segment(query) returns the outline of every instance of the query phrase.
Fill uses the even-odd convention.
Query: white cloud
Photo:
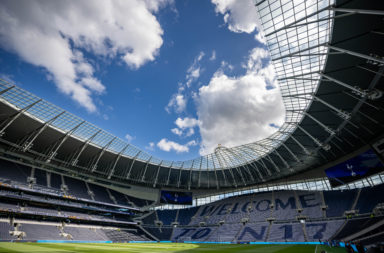
[[[199,78],[201,73],[200,61],[202,60],[205,55],[205,53],[201,51],[194,59],[193,63],[191,65],[187,70],[186,76],[186,80],[185,85],[182,83],[177,84],[179,85],[177,93],[173,94],[165,109],[170,114],[172,109],[177,113],[181,113],[181,112],[185,111],[187,104],[188,99],[187,98],[184,94],[186,92],[184,92],[186,88],[190,88],[191,84]]]
[[[181,136],[183,133],[183,131],[178,128],[175,128],[171,129],[171,132],[179,136]]]
[[[187,100],[184,95],[180,93],[175,93],[177,94],[173,94],[171,99],[165,109],[169,114],[171,111],[172,108],[175,112],[180,113],[186,110]]]
[[[154,150],[155,144],[154,142],[149,142],[148,146],[145,147],[145,149],[152,151]]]
[[[175,123],[179,128],[184,129],[188,128],[192,128],[198,125],[199,121],[197,119],[193,118],[186,117],[183,119],[179,117],[179,118],[176,119]]]
[[[193,135],[195,132],[194,128],[189,128],[187,132],[186,133],[187,138],[188,137]]]
[[[183,145],[169,140],[165,138],[162,138],[157,144],[157,145],[160,149],[164,151],[169,152],[173,150],[177,153],[189,152],[189,147],[192,146],[196,146],[197,144],[197,142],[193,140]]]
[[[127,134],[126,133],[125,138],[128,142],[130,142],[136,138],[130,135],[131,134]]]
[[[104,58],[118,58],[131,68],[136,69],[149,61],[153,61],[163,42],[162,38],[163,30],[153,13],[170,1],[159,1],[147,0],[115,1],[101,0],[91,1],[79,1],[71,0],[65,1],[21,0],[16,2],[11,0],[0,1],[0,43],[3,48],[16,53],[26,62],[44,68],[55,83],[59,91],[67,95],[90,112],[98,110],[91,96],[104,93],[106,88],[95,75],[95,69],[79,50],[83,50]]]
[[[276,85],[273,67],[268,60],[268,52],[261,48],[255,48],[250,53],[248,61],[242,65],[247,70],[243,76],[233,77],[228,76],[219,70],[213,76],[208,85],[201,87],[195,99],[197,106],[197,112],[200,131],[202,139],[200,154],[206,154],[212,152],[217,145],[221,144],[227,147],[231,147],[256,141],[266,137],[275,132],[276,128],[272,124],[281,125],[284,121],[285,110],[280,92]]]
[[[264,33],[262,30],[258,30],[260,31],[254,36],[255,40],[259,41],[260,43],[266,45],[267,43]]]
[[[215,9],[216,13],[220,13],[220,14],[224,15],[224,22],[228,25],[228,29],[234,32],[238,32],[239,33],[243,32],[248,33],[252,33],[256,28],[260,27],[257,15],[257,11],[254,5],[254,0],[211,0],[214,5],[215,3]]]
[[[175,128],[171,129],[171,132],[179,136],[182,136],[183,134],[187,137],[192,136],[195,132],[194,127],[198,126],[199,122],[197,119],[193,118],[186,117],[183,119],[179,117],[179,118],[176,119],[175,123],[177,126],[177,128]]]
[[[211,57],[209,59],[210,61],[214,61],[216,58],[216,51],[214,50],[213,49]]]
[[[186,86],[189,87],[190,87],[190,85],[200,77],[201,71],[200,62],[203,58],[205,55],[205,53],[204,52],[200,52],[197,57],[195,57],[194,61],[190,67],[188,68],[186,78]]]

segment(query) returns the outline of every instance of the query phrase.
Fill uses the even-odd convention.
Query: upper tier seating
[[[180,225],[188,225],[190,223],[191,219],[191,217],[195,215],[195,214],[198,209],[198,207],[193,207],[189,208],[181,209],[179,210],[178,221]],[[159,212],[161,212],[160,210]]]
[[[376,205],[380,203],[384,203],[384,184],[383,184],[373,187],[363,188],[361,191],[359,199],[356,206],[356,209],[358,209],[360,214],[373,212],[372,211]]]
[[[328,207],[326,211],[327,217],[342,217],[345,211],[351,209],[354,202],[356,198],[357,190],[345,190],[343,191],[325,191],[323,192],[326,204]]]
[[[44,186],[47,186],[47,176],[45,171],[39,169],[35,169],[35,173],[34,176],[36,179],[36,184]]]
[[[75,196],[86,199],[91,199],[90,195],[89,195],[85,184],[84,181],[79,180],[74,178],[69,177],[65,177],[65,182],[68,188],[68,193]]]
[[[170,225],[175,221],[177,210],[164,210],[160,211],[157,211],[158,217],[163,223],[163,225]]]
[[[6,179],[22,183],[27,183],[27,179],[30,175],[30,168],[23,166],[10,162],[0,159],[0,177]]]
[[[33,186],[34,189],[44,189],[51,192],[53,188],[55,193],[64,194],[61,190],[63,183],[69,188],[65,193],[72,196],[85,199],[92,200],[91,196],[89,195],[88,190],[84,181],[74,178],[68,176],[64,176],[62,181],[62,176],[55,173],[51,173],[35,168],[34,175],[36,179],[36,185]],[[16,183],[19,183],[26,186],[27,182],[27,178],[31,176],[31,168],[26,166],[10,162],[0,159],[0,178],[6,180],[10,180]],[[129,202],[133,202],[136,206],[141,207],[152,204],[154,202],[126,195],[110,189],[111,196],[115,198],[117,204],[129,206]],[[101,202],[112,204],[115,204],[105,188],[101,186],[90,183],[88,183],[90,189],[94,194],[94,200]],[[47,174],[50,174],[50,180],[47,180]],[[50,182],[50,188],[46,185]]]
[[[98,185],[90,184],[88,184],[90,188],[91,191],[93,191],[95,200],[98,201],[108,203],[113,203],[108,194],[105,188]]]

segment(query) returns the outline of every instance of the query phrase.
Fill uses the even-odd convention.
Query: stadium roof
[[[377,3],[360,1],[280,1],[257,0],[255,6],[258,11],[277,76],[286,109],[285,123],[271,136],[259,141],[231,148],[220,146],[211,154],[186,161],[168,161],[159,159],[86,121],[20,88],[4,81],[0,82],[1,116],[0,132],[3,151],[10,157],[17,157],[48,170],[65,171],[106,181],[147,185],[155,187],[165,187],[189,189],[198,188],[218,188],[238,187],[256,184],[288,176],[323,165],[370,143],[383,132],[383,104],[379,87],[383,86],[382,78],[384,70],[383,47],[383,11]]]

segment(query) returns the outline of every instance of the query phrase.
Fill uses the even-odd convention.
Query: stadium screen
[[[160,199],[160,203],[165,204],[173,204],[188,205],[192,205],[192,192],[180,192],[168,191],[162,190],[161,192]]]
[[[377,173],[384,170],[384,166],[376,154],[371,148],[369,150],[354,157],[346,161],[325,170],[325,172],[329,180],[332,187],[335,187],[358,180],[363,178]]]

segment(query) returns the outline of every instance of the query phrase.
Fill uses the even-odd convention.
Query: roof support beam
[[[296,162],[301,163],[303,162],[295,155],[295,154],[282,140],[267,138],[268,139],[277,141],[281,143],[281,144],[290,154],[296,161]]]
[[[181,177],[182,169],[184,165],[184,161],[181,166],[180,166],[178,179],[177,184],[178,189],[180,186]]]
[[[351,114],[340,109],[339,109],[320,98],[314,95],[313,94],[313,99],[318,102],[319,102],[328,107],[334,111],[335,111],[338,116],[345,120],[349,120],[351,118]]]
[[[189,175],[188,188],[188,190],[190,190],[192,182],[191,183],[192,179],[192,172],[194,164],[194,163],[196,159],[192,160],[192,162]]]
[[[351,114],[340,109],[339,109],[320,98],[312,94],[312,99],[315,101],[319,102],[328,107],[334,111],[335,111],[338,116],[345,120],[349,120],[351,118]],[[295,97],[295,98],[307,100],[312,100],[309,98],[307,98],[294,95],[291,95],[291,97]]]
[[[310,114],[306,112],[303,113],[310,118],[318,124],[327,132],[331,135],[335,135],[335,131],[321,122]]]
[[[163,160],[162,160],[159,165],[156,173],[155,180],[153,186],[155,188],[158,181],[158,178],[162,163],[163,163]]]
[[[264,153],[259,154],[261,153],[259,153],[260,151],[256,149],[252,149],[253,151],[259,155],[259,159],[255,161],[258,163],[263,167],[269,176],[273,175],[272,174],[271,172],[266,165],[263,160],[263,158],[267,155]],[[246,147],[249,149],[250,149],[250,147]]]
[[[243,154],[238,154],[230,149],[228,151],[234,155],[236,157],[241,159],[239,160],[242,160],[244,162],[242,166],[243,168],[247,170],[249,175],[251,176],[251,180],[254,181],[254,177],[253,176],[250,172],[248,167],[246,165],[248,161],[241,155]],[[243,180],[244,182],[244,177]]]
[[[380,111],[384,111],[384,109],[380,107],[378,107],[368,102],[361,98],[357,97],[350,93],[345,91],[343,91],[343,93],[363,103],[375,109],[376,110]]]
[[[272,59],[272,61],[275,61],[290,57],[293,57],[291,56],[296,55],[303,52],[309,51],[316,48],[320,47],[325,46],[328,44],[326,43],[322,43],[317,45],[316,45],[303,49],[296,51],[292,53],[287,54],[276,58]]]
[[[41,126],[23,138],[20,142],[19,146],[21,146],[21,150],[24,152],[25,152],[30,149],[33,145],[33,143],[40,134],[52,123],[58,118],[66,112],[64,111],[61,112],[46,122]]]
[[[47,153],[48,156],[46,160],[47,163],[51,162],[52,159],[56,156],[59,149],[70,136],[72,134],[83,124],[86,122],[84,121],[82,121],[70,130],[62,137],[52,145],[51,146],[46,153]]]
[[[255,161],[250,163],[250,164],[252,168],[256,171],[258,176],[259,176],[260,180],[264,181],[264,179],[262,175],[258,166],[257,165],[257,160],[253,160]],[[247,151],[243,149],[244,147],[240,150],[248,155],[250,155],[251,157],[254,156]],[[260,155],[259,158],[260,160]]]
[[[358,9],[340,8],[333,8],[331,9],[337,12],[342,12],[349,13],[360,14],[377,15],[384,15],[384,11],[380,10],[368,10]]]
[[[0,126],[1,128],[0,133],[0,137],[4,135],[6,129],[19,117],[25,112],[32,107],[42,101],[42,99],[41,99],[34,102],[20,110],[15,114],[11,116],[2,122]],[[7,90],[3,90],[4,94]],[[13,87],[9,88],[7,89],[9,90]]]
[[[167,185],[169,185],[171,172],[172,168],[173,162],[172,162],[169,170],[167,179],[166,184]]]
[[[238,166],[236,166],[236,169],[238,173],[239,173],[245,187],[247,185],[244,178],[242,172],[241,174],[241,169],[240,171]],[[232,162],[233,161],[231,157],[230,159],[231,156],[228,156],[228,157],[231,161]],[[227,150],[231,153],[232,153],[229,149]]]
[[[1,91],[0,90],[0,95],[2,95],[15,87],[17,86],[14,85],[12,86],[7,88]]]
[[[306,155],[310,155],[310,153],[297,139],[292,135],[290,135],[290,138],[295,141],[297,145],[299,145],[302,150],[303,150]]]
[[[304,23],[296,24],[304,20],[325,10],[329,10],[330,9],[329,6],[319,11],[309,15],[291,23],[268,34],[265,36],[268,36],[283,30],[299,27],[304,26],[315,23],[317,23],[330,20],[335,19],[341,18],[353,15],[358,13],[352,12],[350,12],[348,13],[335,16],[335,15],[330,17],[322,18],[316,20],[310,21]]]
[[[102,149],[99,153],[95,162],[96,163],[91,164],[91,172],[94,172],[97,168],[99,162],[102,156],[111,144],[115,141],[117,137],[115,137],[111,139]]]
[[[69,157],[71,157],[69,163],[69,164],[73,166],[77,165],[78,161],[79,158],[82,153],[89,144],[102,130],[100,129],[95,133],[87,140],[81,145],[82,146]]]
[[[265,155],[271,163],[275,168],[277,172],[280,172],[280,169],[271,158],[269,152],[270,150],[263,145],[259,143],[254,143],[256,144],[264,149],[266,153],[266,155]]]
[[[380,92],[376,90],[363,90],[361,89],[357,86],[352,86],[348,84],[334,78],[328,75],[321,73],[319,75],[327,79],[344,87],[349,89],[354,93],[364,98],[367,98],[373,100],[378,98],[381,97]]]
[[[284,143],[282,143],[282,145],[290,154],[298,163],[302,163],[302,161],[295,155],[297,154],[294,154],[290,148]]]
[[[358,53],[350,50],[344,49],[326,44],[325,46],[333,50],[348,54],[354,56],[365,59],[369,61],[375,62],[380,64],[384,64],[384,58],[382,57],[373,56],[369,56],[364,54]]]
[[[207,165],[206,170],[207,176],[207,180],[208,188],[210,188],[210,183],[209,170]]]
[[[216,179],[217,185],[217,189],[219,189],[220,188],[220,184],[219,184],[217,172],[213,157],[213,154],[211,154],[211,157],[214,169]]]
[[[274,31],[264,36],[266,36],[266,37],[276,33],[283,30],[290,28],[294,25],[309,18],[318,14],[324,11],[329,10],[333,7],[332,6],[328,6],[326,7],[321,9],[306,16],[296,20]]]
[[[199,174],[198,172],[198,189],[200,187],[201,183],[201,175],[202,161],[202,157],[200,157]]]
[[[311,138],[309,139],[312,139],[314,143],[325,150],[329,150],[330,148],[331,147],[327,144],[324,144],[317,139],[317,138],[313,136],[307,131],[302,127],[299,125],[296,126],[309,137]]]
[[[143,175],[142,174],[141,182],[144,182],[146,172],[150,161],[151,161],[152,157],[153,156],[151,156],[146,163]]]
[[[111,179],[112,176],[115,170],[116,166],[122,155],[126,150],[129,146],[131,144],[127,144],[118,154],[115,159],[115,161],[114,161],[111,169],[109,173],[107,178],[110,179]]]
[[[130,179],[128,178],[130,177],[133,166],[137,158],[140,154],[142,151],[140,151],[142,150],[138,151],[138,153],[133,157],[129,170],[127,174],[126,179]]]
[[[215,152],[216,156],[217,157],[221,168],[222,168],[223,173],[224,175],[224,168],[227,168],[230,173],[230,174],[232,177],[234,186],[237,188],[237,183],[233,173],[233,168],[229,168],[231,167],[227,166],[227,162],[226,162],[224,157],[223,156],[220,152]],[[220,158],[221,156],[221,160]]]

